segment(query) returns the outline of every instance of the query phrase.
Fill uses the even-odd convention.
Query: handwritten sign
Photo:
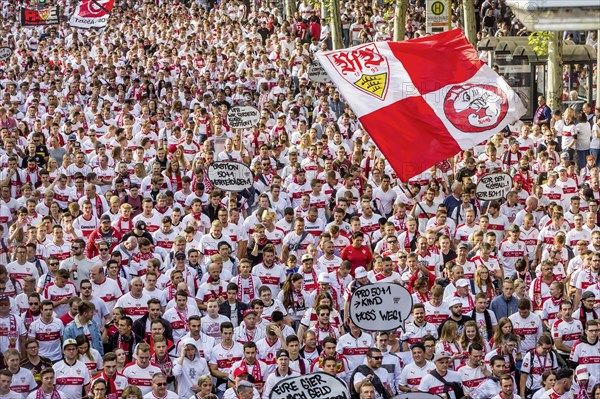
[[[251,106],[243,105],[239,105],[237,106],[233,106],[229,111],[227,115],[227,121],[228,125],[232,128],[236,128],[245,129],[252,127],[257,126],[260,120],[260,111],[256,108]]]
[[[318,372],[299,376],[286,378],[277,382],[270,393],[269,399],[349,399],[348,390],[345,383],[335,377],[323,372]]]
[[[493,173],[490,173],[481,177],[476,187],[476,197],[482,201],[490,201],[505,198],[513,186],[513,179],[508,173],[500,172]]]
[[[231,162],[223,161],[221,162],[214,162],[208,167],[207,174],[208,179],[210,180],[214,187],[227,191],[234,191],[238,192],[251,187],[254,182],[254,177],[252,172],[248,166],[239,162]]]
[[[331,81],[329,76],[318,60],[316,60],[310,65],[308,73],[308,77],[312,82],[319,83],[330,83]]]
[[[389,331],[404,327],[404,322],[411,314],[413,301],[410,292],[400,285],[393,283],[374,283],[358,288],[352,296],[350,306],[350,317],[354,324],[364,330],[371,331]]]
[[[0,47],[0,62],[8,62],[10,59],[12,55],[12,49],[8,47]]]
[[[400,394],[394,397],[393,399],[441,399],[441,396],[427,392],[408,392],[406,393]]]

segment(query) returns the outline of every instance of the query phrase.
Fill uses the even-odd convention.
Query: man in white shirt
[[[77,399],[81,399],[84,392],[87,392],[90,379],[90,374],[86,365],[77,359],[77,342],[73,339],[66,339],[63,343],[64,360],[57,363],[53,366],[56,373],[56,388],[66,394],[68,398]]]
[[[152,377],[152,391],[143,396],[144,399],[178,399],[179,397],[177,394],[167,389],[167,378],[165,374],[161,372],[157,372]]]

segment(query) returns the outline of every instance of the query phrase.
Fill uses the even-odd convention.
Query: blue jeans
[[[585,167],[586,163],[587,163],[586,158],[590,153],[590,152],[589,148],[588,150],[577,150],[577,155],[578,169],[580,170]]]
[[[594,156],[595,158],[595,166],[600,166],[600,159],[599,161],[600,153],[600,149],[592,149],[594,148],[590,149],[590,154]]]

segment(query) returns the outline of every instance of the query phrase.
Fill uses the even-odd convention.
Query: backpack
[[[354,386],[354,380],[356,373],[360,372],[362,374],[366,376],[372,375],[374,377],[370,380],[376,391],[384,397],[384,399],[390,399],[392,398],[389,392],[384,386],[379,378],[372,369],[365,365],[361,365],[355,369],[350,379],[350,399],[360,399],[359,393],[356,390]]]

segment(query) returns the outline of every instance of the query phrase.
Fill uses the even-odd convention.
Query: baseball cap
[[[582,365],[577,366],[575,370],[575,375],[579,381],[584,380],[589,380],[589,372],[587,368],[587,366],[582,364]]]
[[[185,259],[186,257],[184,252],[183,251],[179,251],[177,252],[176,252],[174,256],[176,260],[177,259]]]
[[[279,349],[276,353],[276,358],[279,359],[281,357],[288,357],[289,359],[289,352],[285,349]]]
[[[457,305],[461,305],[462,307],[462,301],[457,297],[452,297],[448,302],[448,307],[449,309]]]
[[[465,287],[469,286],[469,282],[468,280],[463,278],[464,279],[460,279],[455,283],[456,287]]]
[[[9,302],[10,304],[10,299],[8,295],[3,294],[1,295],[0,296],[0,302]]]
[[[469,247],[465,242],[462,242],[458,244],[458,249],[467,249],[468,251]]]
[[[69,338],[64,341],[62,346],[63,350],[68,346],[70,345],[74,345],[77,346],[77,343],[75,339]]]
[[[111,220],[109,215],[105,214],[106,215],[102,215],[100,219],[102,221],[109,221]]]
[[[595,298],[595,294],[591,291],[585,291],[582,296],[582,300],[585,300],[591,298]]]
[[[358,267],[355,271],[355,276],[358,280],[358,278],[363,278],[368,276],[366,269],[363,267]]]
[[[509,229],[510,232],[520,232],[520,230],[519,226],[518,226],[514,224],[510,226]]]
[[[307,253],[302,256],[301,261],[303,262],[307,260],[313,260],[313,259],[312,255],[311,255]]]
[[[449,354],[447,352],[443,351],[440,351],[435,353],[433,358],[433,362],[447,358],[450,358]]]
[[[136,228],[142,230],[146,230],[146,223],[143,221],[137,221],[135,225]]]
[[[249,375],[248,372],[244,371],[244,369],[242,368],[236,368],[233,373],[234,378],[241,376],[245,376],[247,377]]]
[[[325,272],[323,272],[319,274],[318,279],[318,283],[325,283],[329,284],[331,281],[329,275]]]
[[[243,314],[244,319],[247,315],[254,314],[256,316],[258,316],[258,314],[256,310],[252,309],[246,309]]]

